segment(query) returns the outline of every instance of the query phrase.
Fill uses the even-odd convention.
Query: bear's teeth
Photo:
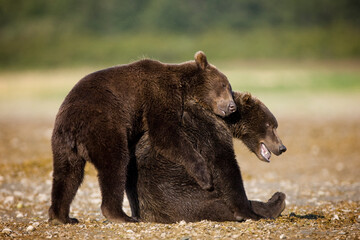
[[[271,154],[265,145],[266,144],[261,143],[261,155],[268,161],[270,161]]]

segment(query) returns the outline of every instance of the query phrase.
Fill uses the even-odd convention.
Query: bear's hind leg
[[[283,211],[284,210],[286,205],[285,200],[286,196],[284,193],[280,192],[276,192],[266,203],[257,201],[250,201],[254,211],[255,212],[265,218],[277,218]]]
[[[103,159],[106,159],[107,164],[96,164],[95,166],[98,171],[98,176],[99,184],[101,189],[102,197],[102,202],[101,206],[102,214],[109,220],[113,222],[136,222],[136,220],[126,215],[122,208],[122,206],[124,195],[126,179],[128,159],[129,157],[125,149],[122,154],[113,153],[109,153],[102,155]]]
[[[49,210],[49,222],[55,223],[69,223],[73,224],[79,221],[75,218],[69,218],[70,205],[75,196],[78,189],[83,180],[84,174],[85,160],[77,157],[72,153],[68,159],[67,155],[54,154],[53,184],[52,186],[51,201],[51,206]],[[70,159],[72,155],[73,159]]]
[[[137,185],[138,177],[138,172],[137,167],[136,158],[133,154],[128,165],[127,175],[126,186],[126,192],[127,196],[131,209],[132,214],[132,218],[137,219],[141,218],[140,217],[140,213],[138,195]]]

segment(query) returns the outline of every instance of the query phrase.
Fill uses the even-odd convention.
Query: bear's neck
[[[244,123],[242,116],[242,114],[238,106],[238,111],[235,112],[225,118],[226,125],[227,125],[231,132],[233,137],[236,138],[241,139],[242,137],[245,133],[246,132],[245,127],[243,123]]]
[[[190,98],[185,99],[184,105],[188,108],[189,108],[194,112],[203,112],[207,114],[215,115],[210,107],[205,103],[198,98],[194,96],[188,97]]]

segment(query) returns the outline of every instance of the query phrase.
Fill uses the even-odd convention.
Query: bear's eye
[[[226,88],[226,87],[225,83],[222,83],[222,87],[225,88]]]
[[[270,124],[268,123],[265,124],[266,127],[270,127]]]

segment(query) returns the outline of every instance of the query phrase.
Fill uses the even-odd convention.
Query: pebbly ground
[[[100,209],[101,198],[95,171],[91,165],[87,165],[85,179],[72,205],[71,215],[79,219],[81,223],[74,225],[50,225],[47,221],[47,212],[50,200],[52,164],[51,159],[50,140],[53,117],[29,118],[0,117],[0,239],[44,239],[48,238],[69,239],[238,239],[360,239],[360,233],[360,130],[358,114],[335,115],[327,118],[318,118],[316,114],[308,118],[291,116],[280,113],[278,131],[288,149],[284,155],[278,157],[272,156],[270,165],[260,161],[239,142],[235,141],[236,152],[243,176],[247,193],[249,198],[265,201],[276,191],[281,191],[287,194],[287,206],[281,217],[275,220],[247,221],[242,223],[230,222],[223,223],[207,221],[192,223],[181,222],[174,224],[143,223],[119,224],[107,222],[101,214]],[[125,199],[124,208],[130,214],[129,203]]]

